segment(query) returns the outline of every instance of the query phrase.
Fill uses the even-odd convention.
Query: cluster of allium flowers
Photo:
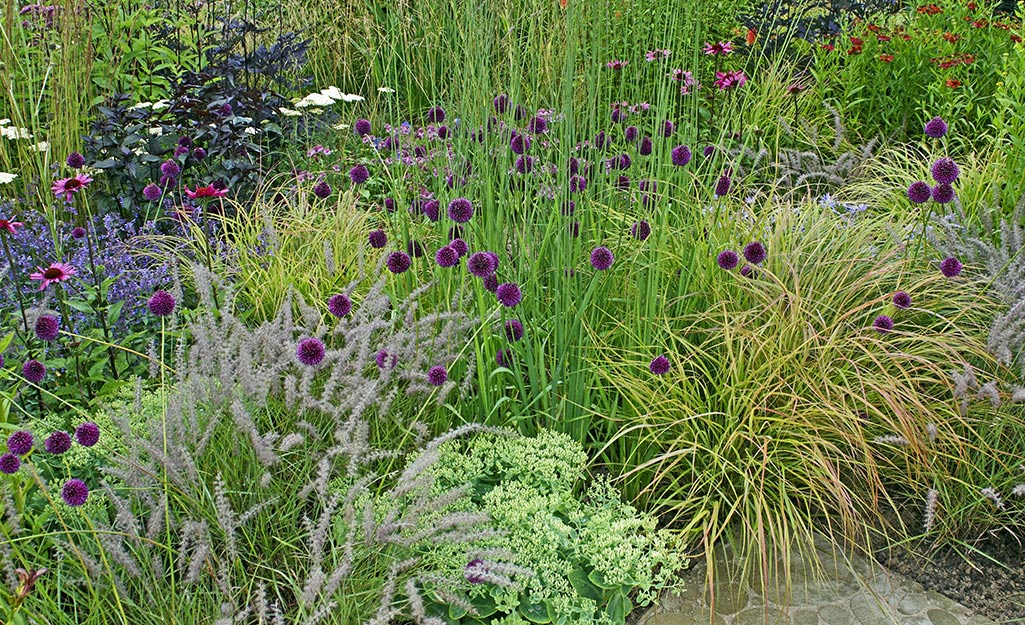
[[[705,43],[703,50],[706,55],[727,55],[733,52],[733,47],[731,42],[718,42],[714,43]]]
[[[504,326],[506,338],[511,342],[519,341],[524,336],[524,328],[521,322],[516,319],[510,319],[506,321]]]
[[[636,240],[645,241],[650,236],[651,232],[650,224],[645,220],[640,220],[632,224],[631,229],[631,234]]]
[[[370,232],[368,236],[368,241],[371,247],[375,249],[380,249],[385,247],[388,239],[386,234],[382,229],[377,229]]]
[[[724,250],[717,255],[717,263],[721,269],[729,271],[735,268],[739,263],[739,256],[735,251],[729,250]]]
[[[142,191],[143,197],[150,202],[155,202],[161,199],[162,193],[161,188],[156,184],[151,182],[144,187]]]
[[[677,145],[671,151],[671,155],[672,163],[676,166],[685,166],[691,161],[692,155],[690,148],[686,145]]]
[[[447,268],[456,266],[459,262],[460,255],[456,249],[449,244],[438,249],[435,255],[436,262],[440,267]]]
[[[56,431],[44,440],[44,448],[49,454],[59,455],[68,451],[72,445],[72,438],[67,432],[61,431]]]
[[[494,97],[492,102],[494,110],[498,114],[502,114],[508,111],[510,102],[507,94],[502,93]]]
[[[531,143],[529,136],[516,132],[515,131],[510,140],[510,148],[512,152],[520,156],[530,149]]]
[[[427,122],[437,124],[443,123],[446,117],[446,112],[441,106],[437,106],[428,110],[428,111],[425,117]]]
[[[504,306],[510,308],[514,307],[520,303],[522,299],[522,294],[518,286],[514,283],[503,283],[498,285],[495,291],[497,300]]]
[[[55,340],[59,335],[59,323],[56,317],[51,315],[42,315],[37,318],[34,326],[35,334],[40,340],[49,342]]]
[[[731,177],[725,173],[720,176],[717,182],[714,192],[716,197],[723,197],[728,194],[731,186]]]
[[[372,132],[372,127],[371,123],[368,119],[360,118],[355,122],[354,126],[354,130],[357,135],[362,137],[368,135]]]
[[[351,311],[352,307],[352,303],[349,297],[344,294],[340,293],[332,296],[328,299],[327,305],[329,313],[335,317],[342,318],[348,315]]]
[[[63,196],[66,202],[71,202],[75,193],[84,189],[94,180],[86,174],[78,174],[72,177],[58,180],[53,183],[52,191],[58,199]]]
[[[893,329],[894,325],[892,318],[886,315],[879,315],[873,320],[873,325],[877,332],[882,333],[887,333]]]
[[[958,178],[960,171],[958,166],[954,160],[948,157],[941,157],[935,161],[931,168],[931,174],[936,182],[942,184],[952,184]]]
[[[427,379],[430,384],[434,386],[442,386],[448,379],[448,374],[447,369],[443,366],[437,365],[430,368],[427,374]]]
[[[351,168],[349,172],[349,177],[353,184],[359,185],[367,182],[370,176],[369,171],[366,166],[362,164],[358,164]]]
[[[316,366],[324,359],[326,352],[324,344],[318,339],[314,337],[308,337],[299,341],[296,351],[296,357],[301,364],[308,366]]]
[[[951,184],[945,183],[939,183],[931,190],[932,200],[940,204],[946,204],[952,202],[955,197],[955,192]]]
[[[649,362],[649,370],[655,375],[665,375],[670,369],[670,363],[668,359],[665,355],[659,355]]]
[[[70,265],[65,263],[53,263],[47,268],[38,267],[36,272],[30,274],[30,279],[42,281],[39,290],[43,290],[52,283],[62,282],[67,280],[77,273],[76,269]]]
[[[322,180],[313,187],[312,191],[317,198],[325,199],[331,195],[332,189],[330,185],[326,181]]]
[[[34,439],[31,433],[25,430],[18,430],[9,435],[7,439],[7,448],[9,452],[17,456],[24,456],[31,452],[34,445]]]
[[[895,307],[902,309],[907,309],[911,307],[912,301],[910,295],[904,291],[896,291],[892,297],[892,301]]]
[[[955,257],[947,257],[940,262],[940,271],[945,277],[952,278],[957,276],[963,271],[963,264]]]
[[[748,79],[742,70],[730,70],[726,72],[715,72],[716,78],[714,84],[721,90],[726,90],[745,85]]]
[[[147,302],[147,308],[154,316],[161,317],[165,317],[171,315],[175,309],[176,303],[175,298],[169,293],[162,290],[158,290],[151,296]]]
[[[614,261],[613,253],[606,246],[598,246],[591,251],[590,258],[590,262],[593,268],[600,271],[608,270],[612,265]]]
[[[750,263],[756,265],[761,263],[765,260],[767,253],[764,245],[756,241],[747,244],[743,249],[744,258]]]
[[[91,447],[98,443],[101,434],[98,426],[92,422],[84,422],[75,429],[75,440],[81,445],[87,447]]]
[[[473,207],[471,202],[465,198],[457,198],[452,200],[448,206],[447,213],[450,219],[458,223],[466,223],[473,217]]]
[[[67,481],[62,488],[61,492],[61,496],[63,500],[68,506],[75,507],[83,505],[87,501],[89,493],[89,489],[83,481],[76,478],[72,478]]]
[[[937,116],[927,122],[924,127],[924,134],[932,139],[941,138],[948,132],[948,126],[944,120],[941,117]]]
[[[932,190],[926,182],[922,181],[916,181],[909,186],[907,193],[909,199],[914,203],[919,204],[927,202],[932,197]]]
[[[33,384],[37,384],[41,382],[45,376],[46,372],[46,367],[40,362],[34,359],[30,359],[23,364],[22,371],[23,377],[29,382]]]
[[[494,257],[489,252],[476,252],[469,257],[467,263],[467,267],[470,273],[480,278],[485,278],[493,274],[497,268]]]
[[[409,255],[403,252],[392,252],[387,258],[386,265],[389,271],[394,274],[400,274],[406,272],[411,267],[411,259]]]

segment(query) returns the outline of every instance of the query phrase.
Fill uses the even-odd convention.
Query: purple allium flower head
[[[144,187],[142,192],[144,197],[147,201],[154,202],[159,200],[162,194],[161,188],[156,183],[149,183]]]
[[[499,286],[497,275],[493,273],[483,278],[482,283],[483,287],[488,291],[496,294]]]
[[[445,120],[446,116],[445,110],[441,106],[436,106],[429,110],[426,115],[426,121],[430,123],[440,124]]]
[[[88,500],[89,490],[84,482],[76,478],[72,478],[65,483],[61,490],[61,496],[63,500],[68,506],[75,507],[83,505]]]
[[[507,94],[501,93],[493,98],[493,106],[496,113],[502,114],[508,111],[509,107],[509,99]]]
[[[391,213],[395,212],[396,208],[395,199],[388,197],[384,199],[383,205],[386,211]]]
[[[406,244],[407,252],[412,258],[419,258],[424,256],[426,252],[425,246],[419,241],[411,238]]]
[[[931,173],[935,181],[941,184],[952,184],[958,177],[960,172],[958,166],[953,159],[946,157],[941,157],[935,161],[931,168]]]
[[[338,318],[342,318],[348,315],[351,311],[352,307],[352,303],[349,297],[345,294],[339,293],[330,297],[327,302],[328,311],[334,316]]]
[[[482,584],[487,582],[487,573],[485,569],[485,564],[481,559],[475,558],[468,563],[464,569],[464,578],[471,584]]]
[[[740,275],[747,278],[754,278],[757,276],[757,272],[753,266],[746,263],[740,270]]]
[[[23,456],[28,454],[32,449],[34,445],[34,439],[31,433],[25,430],[18,430],[9,435],[7,439],[7,448],[9,452],[17,456]]]
[[[324,344],[318,339],[314,337],[308,337],[299,341],[296,351],[296,356],[300,363],[309,366],[316,366],[324,359],[326,352]]]
[[[76,227],[71,230],[71,235],[73,239],[78,240],[84,239],[87,233],[86,228],[80,227]]]
[[[604,149],[606,147],[607,141],[606,135],[604,131],[599,131],[596,135],[593,142],[594,148],[600,150]]]
[[[514,120],[519,121],[526,119],[530,115],[530,111],[526,107],[522,105],[516,105],[514,112]]]
[[[531,148],[531,143],[530,139],[527,135],[514,132],[510,141],[510,148],[512,152],[518,155],[521,155]]]
[[[566,216],[571,216],[575,213],[576,207],[575,201],[571,200],[567,200],[567,201],[563,203],[560,209],[561,215]]]
[[[765,259],[767,255],[764,245],[756,241],[746,245],[743,250],[743,255],[748,262],[754,265],[762,263]]]
[[[653,374],[661,376],[666,374],[670,369],[670,363],[668,359],[665,355],[659,355],[652,360],[649,365],[649,369]]]
[[[638,149],[638,153],[642,156],[647,156],[651,154],[653,149],[653,144],[652,140],[649,136],[645,135],[641,140]]]
[[[886,333],[893,329],[894,325],[893,319],[886,315],[879,315],[874,319],[873,325],[876,330],[881,333]]]
[[[449,128],[444,125],[438,127],[437,131],[437,135],[440,139],[444,140],[448,138],[449,132]]]
[[[66,162],[69,167],[77,169],[83,167],[85,164],[85,160],[82,154],[76,151],[69,153],[66,159]]]
[[[66,431],[56,431],[44,440],[44,448],[48,453],[58,455],[66,452],[72,447],[72,438]]]
[[[617,189],[626,191],[630,189],[631,181],[629,177],[625,175],[620,175],[617,179],[614,185]]]
[[[187,136],[180,136],[177,141],[177,146],[185,148],[191,148],[192,144],[192,139]]]
[[[546,133],[548,129],[547,122],[544,117],[538,115],[531,118],[531,119],[528,123],[527,128],[528,132],[536,135]]]
[[[94,422],[84,422],[75,429],[75,440],[81,445],[87,447],[92,447],[99,441],[100,435],[100,429]]]
[[[41,315],[36,320],[34,329],[36,335],[40,340],[49,342],[55,340],[59,335],[59,321],[55,316],[49,315]]]
[[[646,179],[638,181],[638,187],[641,191],[646,192],[657,193],[657,180],[652,180]]]
[[[435,260],[440,267],[447,268],[456,266],[459,262],[459,254],[451,245],[447,245],[438,249],[435,255]]]
[[[927,122],[924,127],[924,134],[931,138],[941,138],[948,132],[948,126],[944,120],[941,117],[937,116]]]
[[[448,374],[447,369],[443,366],[437,365],[430,368],[427,374],[427,378],[429,383],[434,386],[441,386],[448,380]]]
[[[430,199],[422,203],[421,209],[424,214],[431,222],[436,223],[440,218],[440,201],[435,199]]]
[[[716,197],[722,197],[728,194],[731,186],[731,180],[730,176],[724,173],[719,179],[716,185],[714,193]]]
[[[36,384],[42,381],[46,373],[46,369],[44,365],[37,360],[32,359],[25,362],[22,368],[22,374],[25,379],[31,383]]]
[[[230,103],[226,103],[219,108],[219,114],[224,117],[228,117],[228,116],[232,115],[233,110]]]
[[[315,195],[320,198],[324,199],[330,196],[332,192],[332,188],[327,182],[322,180],[315,185],[312,190]]]
[[[568,229],[570,236],[574,238],[578,238],[580,234],[580,221],[575,221],[568,225]]]
[[[715,146],[711,145],[707,145],[703,150],[703,156],[706,158],[711,157],[715,152]]]
[[[953,188],[950,184],[944,183],[938,183],[932,190],[932,199],[939,204],[946,204],[952,202],[956,196]]]
[[[895,307],[902,309],[906,309],[910,307],[912,303],[910,295],[904,291],[896,291],[892,297],[892,301]]]
[[[632,159],[628,154],[624,153],[618,157],[618,169],[625,170],[630,168],[632,164]]]
[[[173,154],[173,158],[177,159],[183,155],[188,154],[189,148],[179,146],[174,149]]]
[[[499,349],[496,353],[496,364],[501,367],[508,367],[511,363],[511,351],[503,349]]]
[[[382,249],[387,243],[388,238],[383,229],[377,229],[369,232],[368,240],[371,247],[375,249]]]
[[[0,473],[11,475],[15,473],[19,470],[21,462],[19,457],[11,453],[5,453],[0,456]]]
[[[568,161],[568,172],[571,176],[579,174],[580,168],[580,161],[575,157],[570,157]]]
[[[180,174],[181,170],[178,164],[172,160],[167,160],[161,164],[160,169],[163,175],[169,178],[176,178]]]
[[[907,195],[910,201],[917,204],[923,203],[929,200],[932,194],[932,190],[928,184],[923,181],[916,181],[908,187]]]
[[[357,185],[365,183],[370,177],[369,171],[366,166],[362,164],[358,164],[350,169],[349,176],[352,183]]]
[[[621,107],[617,107],[612,110],[610,118],[612,123],[620,123],[625,120],[627,115],[627,111]]]
[[[389,353],[386,349],[380,349],[375,356],[375,361],[379,370],[393,369],[397,363],[397,356]]]
[[[625,128],[624,133],[625,140],[628,142],[632,142],[636,141],[639,135],[639,131],[638,127],[632,125]]]
[[[202,160],[208,155],[205,149],[201,147],[195,147],[192,152],[192,156],[197,160]]]
[[[159,317],[169,316],[174,310],[176,303],[175,298],[169,293],[162,290],[158,290],[150,297],[147,303],[147,307],[152,314]]]
[[[590,258],[590,263],[596,270],[603,271],[608,270],[612,265],[614,261],[614,257],[611,251],[606,246],[598,246],[591,251]]]
[[[466,223],[473,217],[473,207],[471,202],[465,198],[456,198],[449,203],[447,211],[449,218],[458,223]]]
[[[468,253],[469,249],[467,242],[461,238],[457,237],[450,241],[449,245],[456,251],[460,258],[464,256]]]
[[[510,319],[505,322],[505,334],[508,341],[513,342],[519,341],[524,336],[524,328],[521,322],[516,319]]]
[[[394,274],[400,274],[406,272],[411,267],[411,259],[409,255],[403,252],[392,252],[388,257],[386,263],[388,270]]]
[[[631,235],[636,239],[640,241],[645,241],[650,236],[651,230],[650,224],[645,220],[640,220],[632,224],[631,229]]]
[[[662,136],[667,138],[672,136],[675,131],[675,127],[674,123],[670,120],[664,120],[662,124],[661,131]]]
[[[362,137],[367,135],[371,133],[372,129],[371,123],[368,119],[362,118],[358,118],[354,125],[354,130],[357,135]]]
[[[946,277],[951,278],[958,276],[963,271],[963,265],[956,257],[946,257],[940,264],[941,273]]]
[[[176,177],[170,176],[162,175],[158,182],[161,187],[174,187],[177,183]]]
[[[529,173],[533,170],[534,160],[531,156],[521,155],[515,160],[515,169],[521,174]]]
[[[518,286],[514,283],[503,283],[498,285],[495,293],[498,300],[503,306],[511,308],[519,304],[522,299],[522,294]]]
[[[672,163],[676,166],[684,166],[688,164],[693,156],[688,146],[684,145],[678,145],[672,149],[671,153]]]
[[[476,252],[468,258],[467,267],[471,274],[481,278],[485,278],[490,275],[494,274],[496,267],[493,259],[485,252]]]
[[[739,264],[739,255],[735,252],[731,250],[724,250],[717,255],[717,262],[720,268],[728,271],[733,269]]]
[[[582,176],[578,175],[572,175],[569,182],[570,191],[575,193],[579,192],[583,192],[587,187],[587,179]]]

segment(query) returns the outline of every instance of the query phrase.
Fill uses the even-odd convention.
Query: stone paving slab
[[[839,553],[823,541],[817,543],[814,551],[803,556],[795,551],[789,561],[791,584],[790,591],[770,580],[783,577],[785,563],[779,562],[769,573],[770,582],[763,585],[759,579],[738,580],[730,578],[725,564],[730,556],[724,549],[717,549],[715,591],[711,596],[707,591],[706,567],[704,561],[697,561],[688,573],[681,594],[664,596],[659,604],[639,619],[637,625],[995,625],[992,621],[980,615],[973,615],[967,608],[934,591],[926,591],[920,584],[884,568],[865,556]]]

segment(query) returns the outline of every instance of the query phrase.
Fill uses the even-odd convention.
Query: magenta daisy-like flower
[[[721,90],[726,90],[745,85],[748,79],[742,70],[731,70],[726,72],[715,72],[716,79],[713,83]]]
[[[0,219],[0,230],[5,231],[11,235],[17,235],[17,227],[23,227],[24,224],[21,222],[14,222],[4,219]]]
[[[70,178],[61,179],[54,182],[51,189],[57,198],[64,196],[66,202],[71,202],[75,193],[85,188],[94,180],[86,174],[78,174]]]
[[[316,366],[324,359],[326,352],[324,344],[318,339],[314,337],[307,337],[298,342],[296,353],[297,358],[302,365],[311,366]]]
[[[88,500],[89,490],[84,482],[76,478],[72,478],[65,483],[61,491],[61,497],[68,506],[75,507],[83,505]]]
[[[45,290],[46,287],[53,283],[65,281],[77,273],[76,269],[71,265],[64,263],[52,263],[48,268],[37,267],[37,272],[30,274],[30,279],[41,281],[40,291]]]
[[[184,192],[189,199],[216,198],[225,197],[227,194],[227,189],[221,189],[211,185],[201,187],[197,186],[195,190],[191,190],[186,187]]]
[[[617,70],[622,70],[627,66],[629,62],[624,60],[617,59],[607,62],[606,67],[610,69]]]
[[[733,47],[731,42],[721,42],[709,43],[704,44],[704,53],[707,55],[727,55],[733,52]]]

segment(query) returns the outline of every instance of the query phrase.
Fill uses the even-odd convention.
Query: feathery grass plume
[[[924,531],[927,533],[932,530],[935,520],[936,511],[938,500],[938,491],[934,488],[930,488],[927,494],[923,518]]]
[[[990,500],[997,509],[1004,509],[1005,505],[998,491],[992,487],[985,487],[979,491],[981,495]]]

